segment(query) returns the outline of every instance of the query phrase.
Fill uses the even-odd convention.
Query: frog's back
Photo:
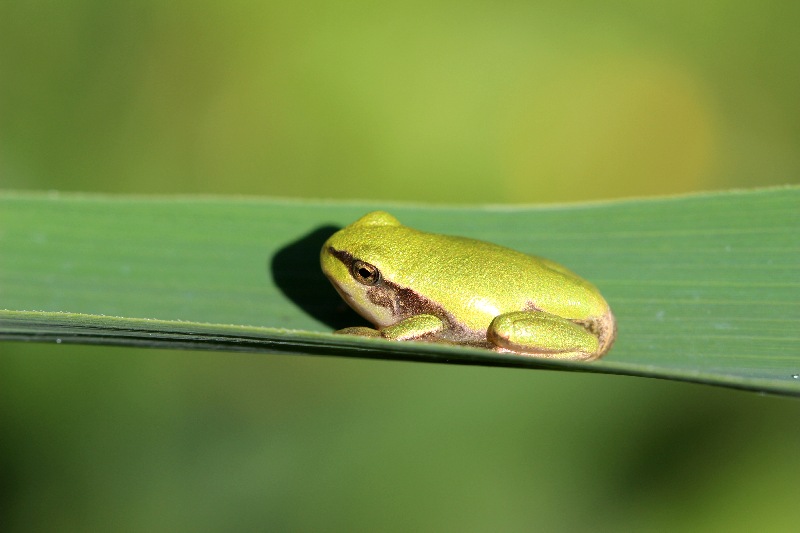
[[[550,261],[487,242],[466,238],[427,233],[401,226],[396,229],[407,234],[403,237],[381,239],[381,242],[400,242],[412,239],[418,252],[409,257],[399,250],[395,253],[387,252],[387,274],[400,285],[417,288],[425,297],[447,309],[457,309],[470,329],[484,331],[494,317],[507,312],[536,309],[579,320],[589,318],[600,303],[596,301],[587,301],[586,295],[598,293],[593,286],[564,267]]]

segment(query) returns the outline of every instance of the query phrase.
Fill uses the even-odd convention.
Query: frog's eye
[[[380,280],[380,272],[377,267],[368,263],[359,260],[355,260],[352,264],[351,271],[352,276],[360,283],[366,285],[376,285]]]

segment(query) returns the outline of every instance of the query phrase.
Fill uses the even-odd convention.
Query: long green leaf
[[[223,198],[154,198],[24,193],[0,193],[0,309],[0,339],[329,355],[589,371],[675,379],[800,396],[800,187],[776,189],[550,207],[435,207]],[[402,343],[329,334],[334,328],[365,323],[344,305],[319,271],[318,254],[322,242],[336,228],[375,208],[389,209],[408,226],[483,239],[556,260],[596,283],[613,307],[619,326],[618,342],[603,360],[591,363],[558,362],[495,353],[477,349],[421,343]]]

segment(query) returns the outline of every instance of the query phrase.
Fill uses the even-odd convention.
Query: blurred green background
[[[800,4],[789,2],[488,2],[338,3],[34,1],[0,1],[0,188],[138,193],[204,193],[427,202],[565,202],[800,182]],[[618,529],[790,530],[796,528],[800,475],[800,407],[797,401],[700,386],[621,377],[305,357],[266,356],[0,343],[0,529],[7,531],[238,531],[273,530],[490,531]]]

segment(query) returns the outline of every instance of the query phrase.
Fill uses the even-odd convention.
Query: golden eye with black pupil
[[[357,260],[352,263],[351,270],[352,276],[360,283],[366,285],[376,285],[380,280],[380,272],[377,267],[365,262]]]

